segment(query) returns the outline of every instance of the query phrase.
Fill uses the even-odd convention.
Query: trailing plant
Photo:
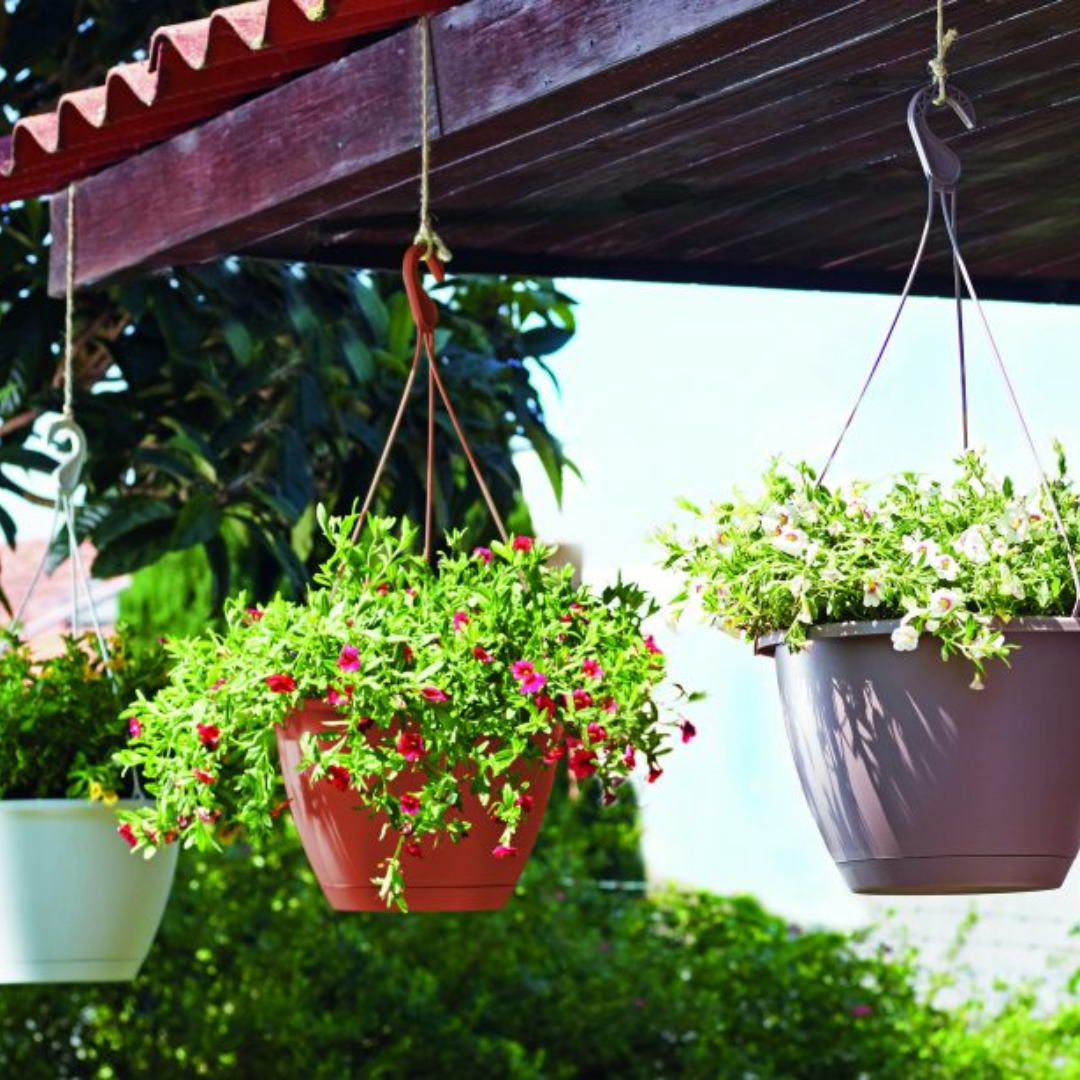
[[[465,781],[505,829],[492,858],[513,858],[515,831],[532,806],[526,764],[552,767],[564,757],[578,781],[596,776],[608,801],[640,762],[653,782],[662,774],[663,729],[680,723],[686,739],[693,725],[671,719],[656,697],[666,669],[663,655],[642,624],[656,607],[639,589],[622,581],[600,594],[572,583],[572,570],[546,566],[554,550],[523,536],[471,550],[460,533],[451,534],[435,569],[415,550],[416,528],[390,519],[369,519],[362,542],[351,540],[357,517],[322,517],[333,552],[303,605],[280,598],[259,609],[241,599],[228,606],[225,631],[169,645],[175,662],[170,684],[153,698],[143,695],[129,713],[139,737],[118,759],[144,772],[157,799],[156,809],[125,816],[124,835],[137,848],[173,840],[212,847],[220,828],[242,826],[253,841],[269,830],[285,798],[275,748],[275,729],[307,701],[323,701],[337,710],[340,722],[323,737],[305,736],[302,760],[311,781],[354,791],[359,807],[384,815],[398,842],[377,879],[388,902],[403,906],[404,860],[423,857],[425,846],[462,840],[469,824],[457,813]],[[394,781],[419,772],[415,789],[401,794]]]
[[[30,645],[8,631],[0,635],[0,799],[63,798],[94,798],[112,804],[129,788],[112,756],[126,744],[130,732],[121,712],[136,692],[152,693],[166,682],[166,659],[160,648],[136,649],[126,634],[120,633],[109,640],[110,661],[101,658],[94,634],[63,638],[63,652],[48,658],[35,658]]]
[[[988,660],[1006,660],[1014,646],[1001,633],[1008,621],[1019,616],[1068,616],[1077,600],[1068,547],[1055,520],[1055,505],[1074,548],[1080,534],[1080,507],[1059,448],[1057,476],[1045,487],[1021,493],[1009,478],[996,479],[982,453],[969,452],[957,459],[958,474],[950,486],[905,472],[880,492],[864,482],[836,488],[822,485],[810,465],[774,462],[765,474],[763,492],[752,499],[740,495],[705,510],[684,502],[695,526],[691,536],[670,527],[659,535],[667,554],[665,565],[677,571],[686,584],[676,603],[698,602],[707,617],[723,630],[746,641],[777,633],[794,649],[804,645],[810,626],[853,620],[900,620],[891,635],[896,650],[915,650],[927,635],[939,644],[944,659],[959,654],[972,663],[980,686]]]

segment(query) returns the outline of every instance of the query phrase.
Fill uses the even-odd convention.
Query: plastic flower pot
[[[1080,624],[1070,619],[1023,619],[1010,622],[1005,637],[1021,647],[1010,656],[1010,667],[992,665],[983,690],[971,689],[972,666],[960,656],[945,663],[930,639],[911,652],[896,652],[889,637],[897,622],[836,624],[813,628],[807,648],[794,653],[774,639],[761,639],[759,651],[774,656],[787,733],[804,793],[829,851],[852,891],[871,894],[946,894],[1045,890],[1060,887],[1080,846]]]
[[[117,834],[115,811],[98,803],[70,799],[0,801],[0,983],[112,982],[134,979],[147,955],[161,921],[172,884],[179,849],[173,845],[149,860],[132,854]],[[137,809],[142,803],[128,800],[118,805],[125,809]]]
[[[312,785],[307,774],[299,771],[302,757],[299,739],[305,734],[323,732],[338,714],[322,702],[308,702],[303,710],[293,713],[284,727],[277,728],[277,740],[290,807],[307,856],[331,907],[343,911],[386,912],[388,907],[372,880],[396,845],[396,833],[381,835],[387,820],[383,814],[374,815],[360,806],[356,791],[340,790],[324,779]],[[554,782],[556,769],[532,762],[512,771],[528,780],[535,804],[515,834],[516,857],[499,859],[492,854],[503,832],[502,824],[492,819],[464,781],[462,785],[462,814],[472,824],[467,838],[455,843],[448,837],[424,837],[421,857],[408,857],[404,863],[405,900],[411,912],[496,910],[504,906],[511,896],[537,838]],[[404,769],[391,786],[392,792],[415,792],[425,780],[421,770]],[[376,737],[388,737],[388,732],[376,732]]]

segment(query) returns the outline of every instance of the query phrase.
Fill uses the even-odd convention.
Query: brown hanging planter
[[[312,784],[307,774],[300,772],[302,735],[325,732],[338,713],[322,702],[308,701],[276,735],[290,805],[307,857],[332,908],[343,911],[384,912],[388,909],[373,879],[396,846],[396,832],[388,829],[385,815],[372,815],[359,807],[356,791],[336,789],[327,779]],[[528,782],[534,804],[515,834],[516,856],[499,859],[493,853],[506,826],[491,817],[461,777],[461,813],[471,826],[467,838],[455,843],[444,836],[437,845],[426,839],[420,845],[421,856],[409,858],[404,896],[410,911],[487,911],[499,909],[509,901],[537,839],[557,771],[537,761],[513,766],[509,772]],[[423,770],[407,770],[398,775],[390,790],[402,795],[423,785]],[[393,727],[377,733],[378,737],[393,737]]]
[[[872,894],[942,894],[1045,890],[1060,887],[1080,847],[1080,623],[1075,619],[1032,618],[1010,622],[1005,637],[1017,645],[1008,670],[995,671],[981,692],[970,689],[971,669],[960,659],[945,663],[933,647],[898,653],[889,638],[899,622],[833,624],[813,628],[807,648],[795,653],[773,638],[760,640],[757,651],[774,657],[788,737],[805,796],[830,853],[853,892]]]

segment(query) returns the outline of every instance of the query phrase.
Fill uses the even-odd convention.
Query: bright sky
[[[777,453],[821,463],[860,387],[894,310],[895,298],[572,281],[564,286],[579,302],[580,335],[555,360],[563,395],[548,394],[550,422],[583,472],[586,486],[574,485],[560,515],[535,464],[526,462],[527,492],[542,536],[584,544],[587,577],[600,581],[620,569],[661,591],[668,587],[652,568],[656,553],[646,537],[674,514],[677,494],[708,502],[739,484],[752,489],[768,458]],[[862,921],[868,908],[843,887],[807,813],[785,742],[771,665],[714,630],[659,627],[677,679],[711,695],[696,711],[701,737],[670,761],[665,779],[644,792],[650,874],[729,892],[750,891],[794,918],[830,923]],[[910,304],[896,340],[835,468],[835,477],[878,478],[903,469],[945,469],[960,443],[955,327],[952,302],[917,300]],[[1052,436],[1063,439],[1080,469],[1080,434],[1074,421],[1080,397],[1080,309],[994,304],[989,307],[992,324],[1048,465]],[[997,468],[1027,482],[1035,474],[988,350],[971,325],[969,361],[974,442],[989,445]],[[1040,911],[1077,910],[1075,888],[1032,901]]]

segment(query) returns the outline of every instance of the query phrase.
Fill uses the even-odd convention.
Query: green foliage
[[[409,309],[399,278],[232,260],[78,295],[77,412],[89,436],[88,505],[77,526],[100,550],[94,572],[103,577],[135,571],[171,552],[201,550],[213,571],[212,609],[218,613],[239,567],[243,583],[263,598],[280,586],[298,596],[323,556],[313,521],[316,503],[345,513],[365,491],[402,390],[412,353]],[[572,303],[547,281],[488,277],[440,288],[443,329],[438,338],[442,375],[502,513],[528,528],[513,451],[535,448],[558,491],[566,463],[559,443],[548,431],[532,372],[574,334]],[[0,210],[0,488],[25,493],[17,466],[49,467],[48,459],[26,457],[35,417],[59,406],[58,360],[63,307],[46,296],[48,214],[43,203],[33,201]],[[45,107],[63,90],[100,81],[105,65],[127,59],[161,22],[184,21],[217,6],[209,1],[87,0],[79,3],[21,4],[2,16],[0,63],[8,72],[4,101],[15,114]],[[435,501],[437,528],[464,527],[477,537],[493,528],[444,412],[439,414]],[[424,500],[426,401],[418,386],[375,509],[421,518]],[[13,541],[15,523],[0,513],[0,534]]]
[[[1049,488],[1020,495],[1009,479],[996,480],[982,456],[973,452],[958,458],[959,476],[951,486],[904,473],[874,501],[864,483],[838,489],[820,485],[811,467],[773,465],[765,475],[764,493],[754,499],[736,498],[705,511],[686,505],[698,532],[686,539],[670,528],[661,534],[668,565],[686,579],[680,602],[696,601],[715,625],[749,641],[775,632],[796,648],[806,640],[807,627],[820,623],[872,619],[900,619],[892,637],[895,649],[914,650],[925,632],[938,640],[944,657],[960,654],[973,663],[979,684],[988,658],[1006,658],[1011,648],[1000,627],[1017,616],[1070,615],[1076,596],[1066,544],[1053,518],[1057,506],[1074,549],[1080,537],[1080,505],[1059,455],[1060,472]]]
[[[551,550],[525,536],[470,552],[459,533],[447,539],[449,550],[433,569],[416,550],[417,529],[388,519],[369,519],[359,545],[352,540],[356,515],[324,522],[334,551],[303,605],[278,598],[261,610],[230,604],[225,632],[169,645],[176,662],[168,688],[131,707],[142,734],[119,760],[146,775],[157,806],[126,817],[144,847],[163,837],[211,847],[220,824],[244,827],[254,840],[269,831],[283,798],[274,733],[304,701],[326,701],[340,716],[322,738],[305,736],[304,759],[311,783],[327,782],[356,791],[360,807],[385,815],[398,840],[380,879],[388,902],[402,902],[402,854],[415,855],[430,841],[459,841],[468,828],[460,809],[460,772],[504,829],[500,845],[508,849],[531,803],[527,768],[542,757],[549,767],[565,755],[576,778],[599,777],[609,799],[632,772],[638,755],[657,776],[665,724],[655,694],[664,676],[664,659],[641,626],[655,606],[629,585],[609,589],[602,598],[572,582],[572,568],[548,569]],[[423,774],[415,791],[403,796],[395,781],[415,768]]]
[[[165,659],[160,649],[135,649],[129,636],[121,634],[111,638],[109,663],[102,660],[93,634],[65,638],[61,654],[39,660],[28,645],[9,632],[0,635],[0,799],[108,797],[121,792],[125,785],[113,755],[127,744],[127,723],[119,715],[136,691],[155,692],[165,681]]]

